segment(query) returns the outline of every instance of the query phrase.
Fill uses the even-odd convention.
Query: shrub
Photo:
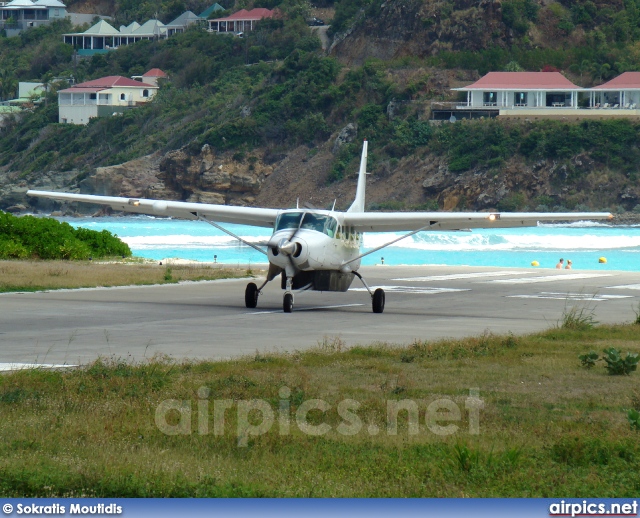
[[[634,409],[629,409],[627,412],[627,418],[632,429],[634,429],[638,431],[640,431],[640,413],[638,410]]]
[[[578,356],[581,361],[581,365],[586,368],[589,369],[595,366],[599,358],[599,354],[594,351],[589,351],[591,352],[584,354]]]
[[[627,375],[636,370],[639,359],[639,355],[638,354],[627,352],[625,359],[617,349],[611,347],[604,350],[605,355],[603,358],[606,363],[605,367],[610,375]]]
[[[593,328],[597,323],[594,317],[594,308],[587,306],[572,306],[571,308],[565,307],[562,317],[560,327],[565,329],[578,330],[587,330]]]
[[[99,232],[83,228],[75,229],[66,222],[60,222],[51,218],[39,218],[32,216],[17,217],[7,213],[0,212],[0,259],[23,259],[27,258],[84,260],[93,257],[98,258],[117,255],[122,256],[131,256],[131,251],[128,246],[118,238],[106,230]]]

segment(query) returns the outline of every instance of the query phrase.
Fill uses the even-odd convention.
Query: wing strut
[[[198,213],[194,213],[198,219],[207,223],[211,225],[243,243],[266,255],[267,255],[267,252],[263,250],[254,244],[249,242],[245,240],[228,230],[203,216]]]
[[[411,232],[375,248],[348,261],[344,262],[341,266],[344,266],[348,264],[380,250],[397,242],[401,240],[411,236],[422,231],[428,230],[436,222],[433,222],[421,228]]]

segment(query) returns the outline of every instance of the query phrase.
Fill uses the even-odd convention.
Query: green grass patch
[[[262,355],[218,362],[178,362],[162,357],[139,363],[103,358],[83,368],[60,371],[31,370],[0,375],[0,492],[7,497],[87,496],[106,497],[374,497],[550,497],[599,495],[603,497],[633,497],[640,489],[640,446],[637,425],[637,374],[608,376],[605,369],[583,369],[577,359],[581,352],[611,347],[632,352],[640,351],[636,324],[578,329],[557,328],[527,336],[485,334],[467,339],[348,347],[342,339],[327,337],[311,351]],[[265,411],[273,413],[273,424],[259,431]],[[329,427],[325,434],[312,435],[304,425]],[[388,416],[393,405],[400,405],[396,420]],[[451,434],[434,433],[442,427],[455,426]],[[307,413],[302,427],[295,418],[302,412]],[[412,421],[412,408],[416,408],[417,422]],[[460,409],[457,417],[449,406]]]
[[[158,264],[118,258],[107,262],[83,261],[0,261],[0,292],[31,292],[47,290],[158,284],[169,284],[187,281],[201,281],[252,276],[253,272],[245,269],[228,267],[218,264],[194,264],[163,266]]]

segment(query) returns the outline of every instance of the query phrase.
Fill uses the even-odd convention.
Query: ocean
[[[390,265],[425,265],[434,264],[507,267],[530,267],[533,261],[537,261],[540,268],[553,268],[560,257],[572,260],[574,269],[588,269],[640,271],[640,225],[618,226],[588,222],[575,222],[570,224],[545,224],[532,228],[482,229],[469,232],[422,232],[363,258],[363,265],[384,264]],[[215,261],[228,264],[253,264],[266,262],[265,256],[204,222],[168,219],[145,216],[78,218],[57,218],[70,224],[96,230],[108,230],[117,235],[130,246],[134,255],[159,261],[168,258],[178,258],[206,262]],[[252,242],[265,242],[271,234],[267,229],[227,224],[228,229]],[[364,237],[364,250],[372,249],[401,235],[394,233],[366,233]],[[607,263],[599,263],[600,258],[605,258]]]

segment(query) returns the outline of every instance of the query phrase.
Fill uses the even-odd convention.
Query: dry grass
[[[0,376],[0,494],[7,496],[188,496],[487,497],[636,496],[640,490],[640,437],[627,423],[625,409],[637,404],[637,376],[608,376],[604,368],[582,369],[577,355],[611,346],[625,351],[640,352],[640,339],[637,325],[596,327],[588,330],[555,329],[526,337],[484,335],[462,340],[446,340],[399,347],[386,344],[350,348],[339,338],[326,338],[314,351],[264,355],[224,362],[175,363],[159,358],[136,366],[117,359],[99,361],[87,368],[65,372],[29,371]],[[277,418],[284,386],[289,388],[290,415],[294,416],[303,402],[318,398],[331,406],[326,412],[312,411],[307,419],[314,424],[327,423],[332,429],[324,436],[303,435],[292,417],[290,434],[282,434]],[[264,399],[277,415],[274,425],[264,435],[248,436],[247,447],[238,447],[238,401]],[[463,412],[456,433],[445,437],[431,433],[424,422],[427,405],[440,398],[451,398]],[[190,434],[170,436],[159,431],[154,419],[159,403],[169,400],[185,401],[191,409]],[[409,435],[406,414],[400,414],[398,435],[386,434],[387,403],[404,399],[416,402],[420,410],[420,433]],[[347,421],[336,409],[344,399],[356,400],[362,429],[351,437],[336,432],[338,425]],[[471,434],[465,402],[471,388],[478,387],[485,407],[480,412],[480,434]],[[229,400],[233,407],[225,413],[224,434],[215,435],[214,401]],[[208,433],[199,433],[200,409],[208,407]],[[208,405],[201,392],[203,387],[209,390]],[[177,412],[166,418],[177,424]],[[375,425],[380,433],[371,434],[369,425]]]
[[[181,265],[161,266],[157,263],[149,264],[127,260],[106,263],[91,261],[0,261],[0,292],[17,291],[32,291],[48,289],[79,288],[83,287],[140,285],[172,283],[182,281],[214,280],[224,278],[242,277],[252,274],[245,269],[231,268],[221,265]]]

